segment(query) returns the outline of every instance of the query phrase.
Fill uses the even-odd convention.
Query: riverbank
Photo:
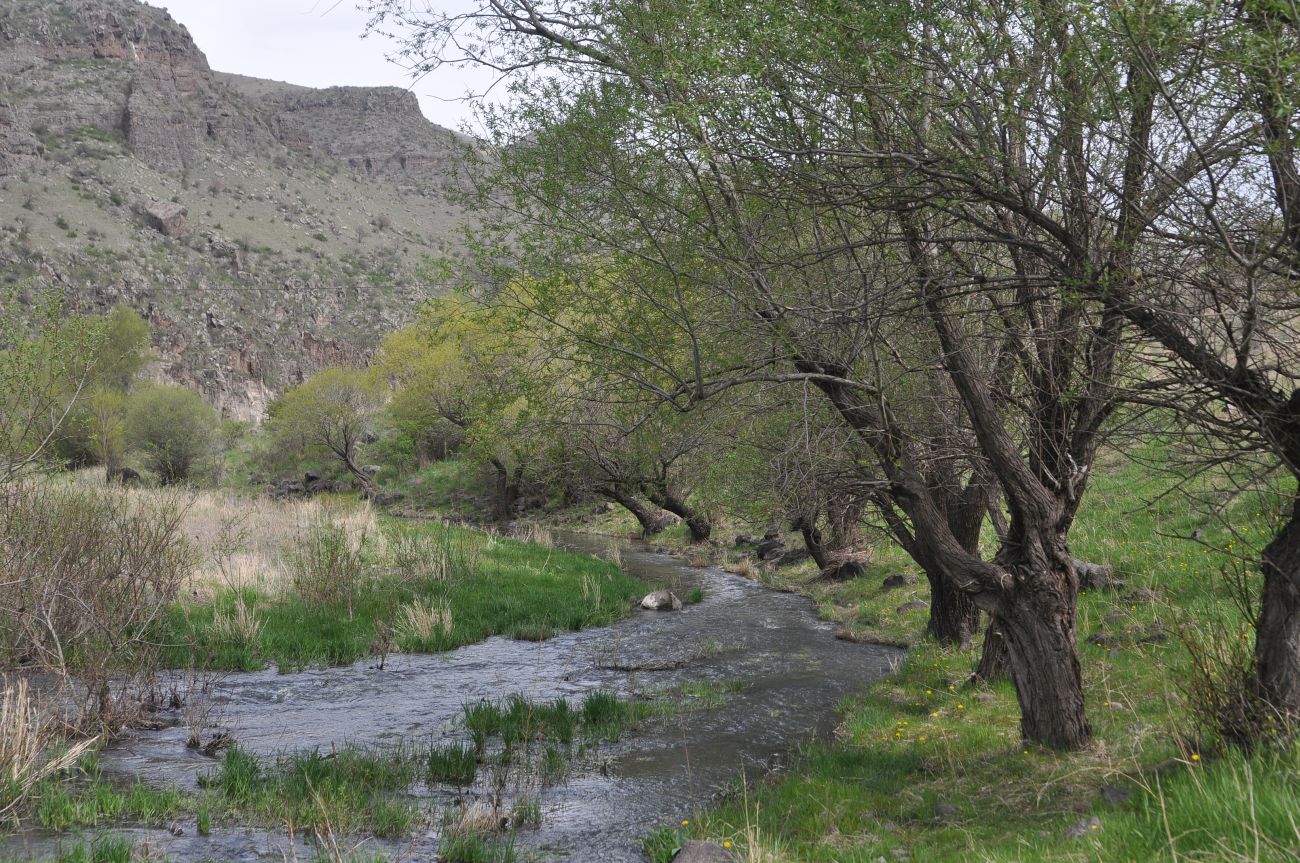
[[[1015,695],[1009,683],[973,685],[968,678],[978,653],[941,647],[921,640],[926,611],[908,605],[923,597],[924,581],[887,590],[881,583],[888,575],[920,576],[894,553],[878,555],[865,578],[843,583],[816,581],[808,571],[769,569],[756,577],[812,597],[823,617],[840,623],[845,637],[915,644],[897,675],[845,701],[834,743],[809,745],[786,773],[735,787],[728,803],[696,814],[688,824],[650,836],[646,848],[656,863],[663,863],[686,837],[733,843],[745,860],[856,863],[899,860],[949,861],[1294,860],[1300,848],[1300,833],[1292,814],[1300,749],[1259,751],[1252,756],[1217,748],[1198,708],[1197,687],[1204,681],[1192,660],[1237,654],[1251,642],[1248,617],[1239,609],[1233,573],[1258,554],[1255,539],[1269,537],[1267,500],[1232,499],[1218,522],[1197,520],[1179,495],[1161,497],[1168,487],[1136,463],[1112,460],[1093,482],[1071,541],[1076,556],[1113,567],[1115,584],[1080,596],[1078,630],[1089,718],[1096,740],[1085,752],[1064,754],[1022,744]]]
[[[699,568],[638,548],[613,549],[608,538],[562,537],[591,553],[617,559],[626,578],[697,600],[672,613],[634,612],[603,626],[557,631],[541,642],[495,637],[437,654],[406,652],[390,655],[382,671],[371,656],[349,665],[308,664],[288,675],[272,669],[224,672],[209,677],[212,713],[201,720],[201,744],[232,737],[210,757],[186,746],[194,703],[163,707],[156,715],[158,727],[131,730],[109,747],[36,792],[32,819],[41,825],[0,846],[0,859],[59,859],[58,845],[87,857],[128,853],[135,860],[145,846],[177,863],[237,858],[256,849],[282,847],[302,860],[346,849],[372,860],[430,860],[439,854],[456,863],[515,860],[642,861],[641,842],[648,828],[689,819],[732,781],[741,765],[783,764],[792,741],[824,736],[833,728],[835,707],[850,691],[890,673],[899,653],[837,640],[804,599],[711,569]],[[528,530],[527,554],[560,559],[543,532]]]

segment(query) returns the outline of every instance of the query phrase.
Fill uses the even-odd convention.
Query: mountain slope
[[[394,87],[313,89],[214,72],[186,29],[162,10],[132,0],[0,0],[0,289],[17,287],[23,299],[53,287],[81,309],[100,309],[125,301],[152,321],[163,376],[199,389],[228,416],[249,420],[262,416],[270,396],[326,364],[359,360],[369,354],[382,334],[403,323],[438,286],[430,280],[438,258],[453,250],[463,215],[450,200],[458,156],[474,142],[425,121],[412,94]]]

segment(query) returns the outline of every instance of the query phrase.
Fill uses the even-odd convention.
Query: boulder
[[[673,863],[734,863],[738,859],[732,852],[720,845],[713,843],[694,840],[689,840],[683,844],[679,851],[673,858]]]
[[[183,237],[187,232],[187,208],[180,204],[172,202],[149,202],[142,207],[143,215],[151,227],[169,238],[176,238]]]
[[[760,560],[773,560],[781,556],[785,551],[783,543],[778,539],[765,539],[757,545],[756,550],[758,556]]]
[[[928,608],[928,603],[922,600],[915,600],[901,605],[895,610],[900,614],[921,610]]]
[[[666,590],[661,590],[647,595],[641,602],[641,607],[647,610],[656,611],[679,610],[684,606],[681,601],[673,592]]]
[[[1100,819],[1095,816],[1079,819],[1075,824],[1068,829],[1065,834],[1067,838],[1082,838],[1100,831],[1102,826]]]
[[[783,550],[779,557],[775,559],[776,565],[780,567],[796,565],[810,558],[810,553],[804,548],[797,548],[789,550]]]
[[[1152,603],[1159,599],[1159,594],[1155,591],[1149,588],[1139,588],[1122,596],[1121,598],[1123,602],[1131,604],[1141,604]]]
[[[141,480],[141,475],[133,469],[128,467],[123,467],[112,470],[108,474],[107,479],[109,483],[117,482],[124,486],[131,485],[138,485]]]
[[[1073,568],[1081,590],[1097,590],[1106,588],[1111,585],[1113,577],[1113,568],[1108,565],[1092,563],[1076,559],[1073,562]]]
[[[913,585],[917,583],[917,577],[901,574],[895,574],[885,578],[882,582],[882,589],[886,590],[890,590],[901,587]]]
[[[737,535],[734,541],[734,545],[738,547],[749,545],[753,545],[757,543],[757,540],[745,534]]]

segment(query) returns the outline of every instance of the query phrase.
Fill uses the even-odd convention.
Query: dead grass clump
[[[403,582],[446,581],[450,567],[449,549],[446,542],[438,542],[436,538],[427,534],[408,531],[397,531],[388,538],[388,564]]]
[[[508,824],[508,818],[503,817],[498,808],[484,801],[473,801],[456,810],[447,827],[447,833],[453,837],[469,837],[480,836],[503,830]]]
[[[757,578],[757,566],[751,558],[744,557],[727,566],[727,570],[730,572],[752,580]]]
[[[235,601],[232,611],[228,613],[219,609],[214,612],[211,629],[215,638],[226,643],[242,645],[251,645],[255,643],[263,628],[265,623],[250,606],[246,604],[243,597],[239,596]]]
[[[549,548],[554,547],[555,543],[552,533],[535,522],[514,523],[510,529],[510,537],[520,541]]]
[[[450,635],[453,628],[453,617],[449,606],[444,600],[430,600],[426,603],[418,599],[399,608],[394,633],[398,645],[408,649],[418,645],[426,644],[433,640],[436,634]]]
[[[0,798],[0,817],[8,815],[22,803],[35,785],[48,776],[70,767],[97,742],[96,738],[84,739],[64,749],[52,758],[46,755],[54,742],[53,723],[37,707],[25,679],[0,678]]]

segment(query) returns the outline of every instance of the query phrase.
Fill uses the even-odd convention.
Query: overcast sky
[[[362,40],[367,17],[351,0],[276,0],[146,0],[150,5],[166,8],[174,19],[185,25],[215,70],[315,87],[338,85],[391,85],[411,89],[418,96],[425,115],[439,125],[459,129],[463,121],[470,119],[469,107],[459,100],[470,89],[483,90],[491,78],[471,70],[442,69],[414,84],[404,70],[384,58],[394,45],[374,36]]]

